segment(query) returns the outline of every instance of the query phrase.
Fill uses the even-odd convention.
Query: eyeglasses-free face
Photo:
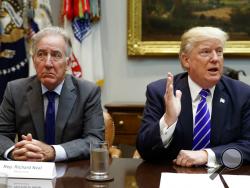
[[[190,77],[196,83],[201,87],[204,88],[210,88],[214,86],[220,79],[223,72],[224,59],[223,56],[223,47],[224,47],[221,41],[217,39],[209,39],[202,41],[198,42],[193,48],[190,53],[185,55],[183,59],[184,62]]]
[[[213,49],[206,47],[199,49],[199,52],[198,52],[201,57],[203,57],[207,58],[207,57],[211,58],[215,55],[219,57],[223,57],[223,48],[221,47],[216,48],[218,49]]]

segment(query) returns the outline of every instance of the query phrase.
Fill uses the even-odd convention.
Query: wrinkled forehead
[[[59,35],[47,35],[43,37],[37,42],[36,49],[36,51],[40,50],[55,51],[59,51],[65,53],[66,51],[67,45],[64,39],[64,38]]]

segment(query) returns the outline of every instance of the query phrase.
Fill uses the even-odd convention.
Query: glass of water
[[[108,148],[108,144],[105,142],[91,142],[90,145],[90,175],[92,179],[100,180],[109,178],[108,177],[109,157]]]

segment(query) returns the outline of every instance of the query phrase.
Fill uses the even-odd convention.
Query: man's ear
[[[190,64],[190,60],[189,56],[185,53],[182,53],[180,56],[182,65],[185,69],[189,69]]]
[[[36,55],[32,55],[31,60],[32,58],[33,65],[36,70],[35,56]]]
[[[70,66],[71,66],[70,57],[66,57],[66,64],[65,69],[66,71],[69,70]]]

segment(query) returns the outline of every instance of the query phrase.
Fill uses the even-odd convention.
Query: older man
[[[224,46],[228,36],[225,32],[218,28],[214,27],[193,27],[182,35],[179,57],[182,66],[187,72],[174,76],[170,73],[168,73],[167,79],[158,80],[148,85],[146,95],[147,99],[141,126],[137,141],[137,147],[142,157],[147,160],[172,160],[175,164],[188,167],[199,165],[216,166],[221,163],[221,158],[224,151],[229,148],[233,148],[241,153],[244,162],[250,162],[250,88],[247,84],[222,76],[224,63],[223,52]]]
[[[26,161],[59,161],[89,158],[89,145],[90,141],[101,141],[104,137],[104,124],[100,98],[100,89],[96,85],[84,80],[80,80],[66,74],[68,57],[70,53],[70,40],[65,31],[59,27],[49,27],[42,30],[32,37],[32,57],[37,75],[31,77],[9,82],[6,89],[3,101],[0,108],[0,154],[3,158],[8,159]],[[14,143],[16,135],[18,136],[18,142]]]

